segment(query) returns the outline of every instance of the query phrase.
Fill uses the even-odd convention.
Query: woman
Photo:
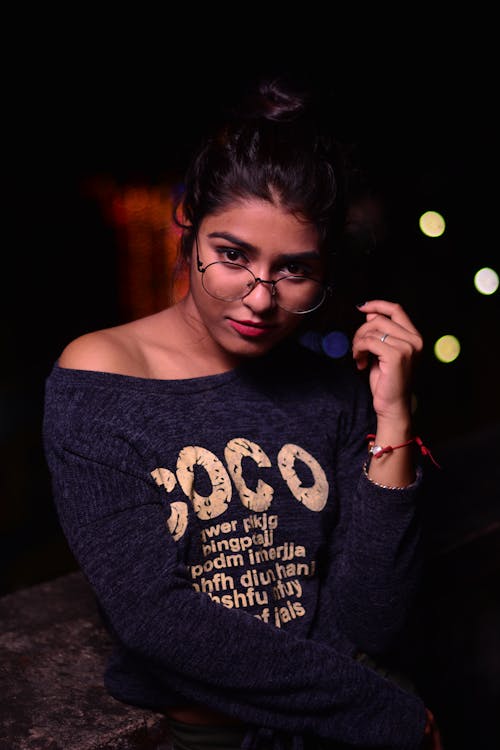
[[[359,306],[361,323],[352,340],[353,368],[342,366],[300,345],[302,325],[321,310],[331,291],[331,261],[344,215],[340,162],[332,138],[309,96],[279,80],[269,79],[201,146],[188,171],[177,221],[182,228],[181,251],[189,272],[189,290],[182,300],[155,315],[84,335],[66,346],[47,380],[44,436],[57,510],[70,546],[93,589],[116,645],[105,675],[107,689],[116,699],[166,713],[170,718],[174,748],[301,747],[316,748],[361,747],[414,748],[439,746],[431,715],[420,698],[375,667],[403,626],[417,586],[420,566],[416,503],[422,472],[414,453],[409,398],[414,361],[423,346],[420,335],[400,304],[376,299]]]

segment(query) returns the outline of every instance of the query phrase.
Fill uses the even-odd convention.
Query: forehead
[[[230,204],[222,211],[206,216],[200,227],[200,234],[205,237],[213,233],[224,232],[231,234],[261,250],[273,250],[280,251],[285,250],[289,252],[318,249],[319,235],[314,225],[280,206],[263,200],[249,199]]]

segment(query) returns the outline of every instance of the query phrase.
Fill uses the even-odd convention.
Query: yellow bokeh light
[[[433,237],[439,237],[444,233],[446,224],[442,215],[435,211],[427,211],[421,215],[419,222],[420,229],[426,236]]]
[[[494,269],[488,267],[484,267],[477,272],[474,277],[474,285],[477,291],[484,295],[490,295],[496,292],[499,286],[499,277],[497,273]]]
[[[434,348],[434,352],[437,359],[442,362],[449,363],[455,360],[459,356],[461,347],[457,338],[452,335],[448,334],[440,337],[435,343]]]

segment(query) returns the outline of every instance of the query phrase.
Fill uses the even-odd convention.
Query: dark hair
[[[330,130],[328,112],[314,90],[280,76],[262,77],[255,89],[246,89],[238,106],[230,111],[224,123],[202,142],[186,173],[183,192],[174,213],[174,220],[183,230],[180,249],[182,260],[188,259],[192,250],[194,234],[205,216],[219,212],[236,201],[252,197],[280,204],[293,213],[316,226],[322,248],[332,251],[335,239],[344,224],[346,204],[344,192],[343,159],[341,150]]]

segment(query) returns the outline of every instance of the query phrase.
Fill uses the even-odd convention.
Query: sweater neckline
[[[126,389],[152,393],[193,392],[207,390],[223,386],[236,380],[254,382],[255,378],[266,381],[271,377],[286,377],[287,364],[294,362],[299,350],[304,354],[304,347],[292,339],[281,343],[263,355],[243,361],[231,369],[215,374],[176,379],[158,379],[101,371],[66,368],[59,365],[59,360],[55,361],[49,378],[64,387],[69,386],[77,387],[81,386]]]
[[[154,392],[175,390],[184,392],[204,390],[225,385],[244,373],[247,368],[244,364],[220,373],[179,379],[168,379],[150,378],[110,372],[61,367],[56,359],[49,377],[61,385],[128,389]]]

